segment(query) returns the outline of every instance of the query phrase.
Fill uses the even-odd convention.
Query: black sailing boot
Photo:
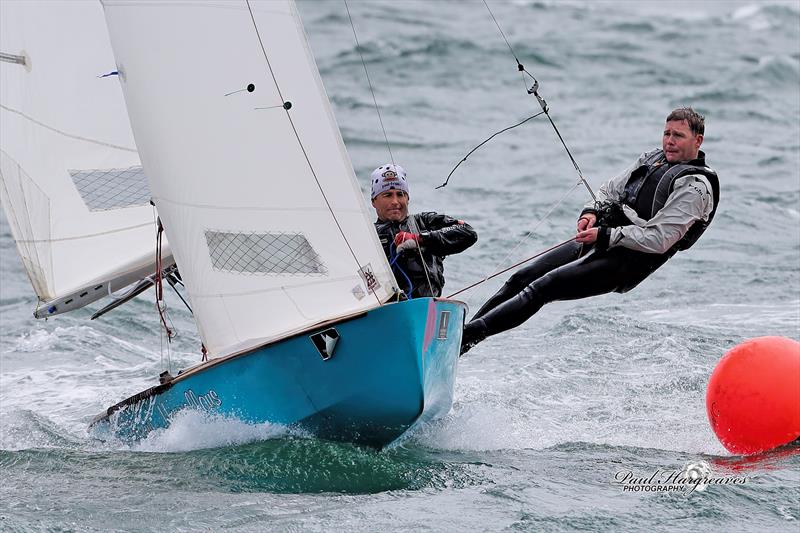
[[[465,325],[462,336],[460,355],[464,354],[487,337],[486,326],[482,319],[475,319]]]

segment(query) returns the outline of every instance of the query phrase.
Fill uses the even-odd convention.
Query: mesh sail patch
[[[78,191],[90,211],[101,211],[136,206],[147,205],[151,196],[146,177],[141,166],[135,166],[125,169],[70,170],[69,172]]]
[[[207,230],[205,234],[213,267],[215,270],[255,275],[272,274],[307,275],[327,275],[327,269],[321,259],[303,234],[295,233],[238,233]]]

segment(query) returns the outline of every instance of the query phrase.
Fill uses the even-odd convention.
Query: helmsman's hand
[[[420,239],[420,235],[414,233],[402,231],[395,236],[394,243],[396,247],[398,252],[401,252],[409,249],[413,249],[417,247],[419,243]]]

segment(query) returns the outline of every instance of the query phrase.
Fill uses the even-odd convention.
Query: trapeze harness
[[[688,249],[699,239],[714,217],[719,199],[719,181],[715,172],[705,165],[705,154],[701,151],[698,158],[686,163],[670,164],[666,162],[662,151],[658,150],[633,171],[626,185],[622,202],[634,208],[641,219],[650,220],[665,204],[677,179],[690,174],[704,175],[711,183],[714,204],[708,220],[695,222],[684,237],[663,254],[646,253],[622,247],[600,250],[594,245],[585,250],[580,243],[572,242],[547,253],[513,275],[505,284],[477,313],[465,332],[465,339],[479,329],[478,336],[491,335],[513,328],[523,323],[548,302],[577,299],[613,292],[627,292],[662,265],[678,251]],[[597,206],[597,226],[616,227],[632,224],[623,214],[620,205],[613,206],[608,202]]]

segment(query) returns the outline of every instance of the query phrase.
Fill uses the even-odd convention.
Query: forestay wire
[[[381,127],[392,164],[394,165],[395,163],[386,131],[383,123],[382,118],[368,70],[365,60],[363,56],[354,23],[349,8],[347,0],[343,0],[354,37],[356,45],[372,96],[374,105]],[[433,289],[429,274],[427,265],[423,256],[420,246],[416,246],[430,292],[433,294]],[[410,228],[415,234],[420,232],[413,215],[408,217]],[[411,297],[411,293],[407,296]]]
[[[531,74],[523,66],[493,13],[487,2],[483,0],[484,5],[515,60],[527,93],[535,96],[542,110],[541,112],[534,115],[513,126],[500,130],[481,143],[468,153],[453,169],[447,177],[444,183],[436,188],[441,188],[447,185],[453,173],[473,152],[497,135],[512,128],[516,127],[542,114],[546,116],[564,148],[578,175],[578,180],[540,219],[533,228],[524,235],[517,244],[495,267],[495,272],[472,284],[450,295],[452,297],[487,281],[509,270],[538,257],[547,252],[574,240],[574,237],[544,251],[536,254],[505,269],[497,271],[538,228],[565,199],[581,184],[587,189],[593,201],[598,202],[595,194],[585,179],[579,166],[572,154],[549,113],[549,109],[545,100],[538,92],[539,86],[538,80]],[[525,78],[526,75],[532,80],[533,84],[529,89]]]
[[[539,227],[550,215],[580,184],[580,182],[576,182],[540,219],[533,228],[526,233],[506,256],[502,260],[498,262],[494,268],[495,271],[478,281],[449,295],[448,299],[465,291],[481,284],[511,269],[526,263],[536,258],[545,253],[574,240],[574,237],[555,246],[527,258],[507,268],[500,270],[496,270],[501,267],[531,236],[535,234]]]
[[[371,93],[374,105],[383,134],[392,165],[395,163],[388,138],[377,101],[374,90],[363,55],[353,20],[346,0],[344,0],[344,3],[356,44],[356,50],[358,51],[364,70],[365,74]]]
[[[525,85],[527,93],[535,96],[543,112],[548,119],[572,163],[579,177],[579,182],[583,184],[595,203],[597,199],[593,191],[585,179],[579,166],[565,142],[550,114],[547,104],[543,97],[538,93],[539,83],[537,79],[525,69],[519,60],[493,13],[485,0],[482,0],[484,4],[516,62],[518,71],[522,73],[524,84],[524,76],[527,74],[534,83],[528,90],[526,83]]]
[[[283,105],[287,119],[290,125],[310,171],[319,190],[329,212],[335,224],[358,268],[359,272],[364,272],[362,264],[352,247],[320,182],[315,169],[311,162],[308,154],[295,125],[290,112],[291,106]],[[280,100],[286,103],[274,72],[265,47],[249,0],[245,0],[259,45]],[[383,303],[375,290],[371,289],[369,281],[365,279],[368,291],[372,293],[380,306]]]

